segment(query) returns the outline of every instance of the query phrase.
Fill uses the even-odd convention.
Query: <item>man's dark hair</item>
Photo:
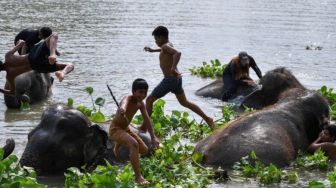
[[[334,142],[336,139],[336,125],[334,124],[332,124],[328,126],[324,129],[328,130],[328,131],[330,135],[330,136],[334,138]]]
[[[156,27],[152,33],[153,36],[162,36],[166,38],[167,40],[168,38],[169,32],[167,28],[163,26],[159,26],[157,27]]]
[[[41,34],[44,39],[48,37],[52,34],[52,32],[51,28],[47,27],[44,27],[40,28],[40,30]]]
[[[134,79],[132,86],[132,91],[137,91],[135,90],[143,89],[148,90],[148,85],[146,81],[143,79],[139,78],[135,80]]]

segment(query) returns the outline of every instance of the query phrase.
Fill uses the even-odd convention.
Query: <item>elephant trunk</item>
[[[8,157],[13,151],[15,147],[15,143],[14,139],[11,138],[6,140],[6,145],[2,148],[4,152],[3,156],[1,160],[2,160]]]

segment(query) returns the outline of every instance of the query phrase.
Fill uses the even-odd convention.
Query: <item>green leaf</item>
[[[87,87],[83,90],[86,92],[90,95],[92,95],[92,94],[94,91],[95,90],[91,87]]]
[[[72,108],[73,106],[74,100],[72,98],[68,98],[67,105],[67,106]]]
[[[201,163],[201,162],[203,158],[203,154],[198,152],[195,152],[192,156],[192,160],[197,163]]]
[[[25,111],[26,110],[30,110],[30,104],[27,102],[22,102],[21,100],[20,110]]]
[[[95,100],[95,104],[101,107],[104,105],[105,101],[105,99],[101,97],[99,97]]]
[[[106,119],[104,114],[100,112],[94,112],[94,114],[93,112],[89,118],[90,120],[96,123],[101,123],[105,122]]]

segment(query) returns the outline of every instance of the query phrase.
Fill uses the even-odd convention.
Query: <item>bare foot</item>
[[[149,182],[148,181],[144,179],[142,175],[140,175],[140,176],[135,178],[135,181],[137,185],[141,185],[141,186],[145,185],[149,185],[151,183]]]
[[[59,80],[61,83],[63,81],[64,77],[64,73],[61,71],[57,71],[56,70],[55,75]]]
[[[212,118],[209,117],[205,120],[207,124],[208,124],[212,131],[215,129],[215,124]]]
[[[56,55],[50,55],[48,58],[49,64],[54,65],[52,64],[56,63]]]

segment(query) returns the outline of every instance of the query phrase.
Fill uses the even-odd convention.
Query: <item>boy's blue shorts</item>
[[[156,98],[161,98],[170,92],[174,93],[175,95],[182,94],[184,91],[182,87],[182,77],[178,77],[169,76],[165,77],[164,78],[154,89],[150,95]]]

